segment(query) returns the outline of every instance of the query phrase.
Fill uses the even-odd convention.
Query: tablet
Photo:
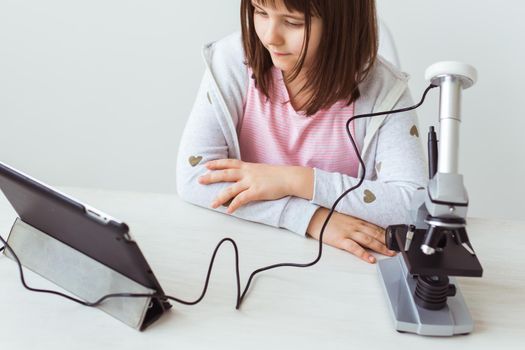
[[[4,163],[0,162],[0,188],[21,219],[26,223],[118,272],[143,286],[153,289],[159,294],[164,294],[160,285],[138,246],[131,236],[128,225],[53,188],[11,167]],[[167,309],[172,306],[167,301],[155,306]]]

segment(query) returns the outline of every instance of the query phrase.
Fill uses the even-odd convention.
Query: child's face
[[[270,53],[274,65],[285,73],[290,73],[300,57],[306,28],[304,14],[299,12],[289,12],[282,1],[278,1],[275,8],[271,7],[264,7],[258,4],[257,0],[252,0],[252,3],[255,8],[254,18],[255,30],[259,39]],[[303,68],[308,69],[312,63],[318,49],[321,37],[322,23],[320,18],[311,16],[311,29],[308,47],[308,51],[304,63]]]

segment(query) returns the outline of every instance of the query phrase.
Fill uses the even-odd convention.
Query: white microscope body
[[[414,195],[407,225],[397,225],[389,226],[386,231],[386,239],[388,247],[401,253],[393,258],[382,260],[377,264],[383,285],[387,294],[396,329],[401,332],[411,332],[423,335],[442,336],[470,333],[473,329],[473,321],[459,289],[453,283],[455,278],[447,276],[461,276],[482,277],[482,268],[468,239],[465,227],[468,204],[468,195],[463,183],[463,176],[458,172],[459,131],[461,119],[461,90],[471,87],[477,80],[476,70],[471,66],[463,63],[447,61],[434,64],[426,70],[425,77],[431,84],[440,87],[440,107],[439,114],[440,126],[439,151],[433,127],[429,133],[429,181],[427,187],[418,189]]]

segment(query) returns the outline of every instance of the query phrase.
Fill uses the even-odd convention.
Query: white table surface
[[[367,264],[345,252],[326,246],[321,262],[307,269],[283,268],[265,272],[257,276],[240,310],[235,309],[236,290],[233,248],[227,245],[218,253],[207,295],[201,303],[195,306],[175,304],[171,310],[144,332],[137,332],[96,308],[87,308],[58,297],[30,292],[21,287],[16,264],[0,255],[0,349],[180,349],[260,349],[343,349],[376,348],[435,349],[521,348],[525,342],[525,222],[478,219],[469,218],[468,233],[484,269],[483,278],[458,278],[459,284],[475,322],[475,331],[469,335],[443,338],[396,333],[375,265]],[[175,195],[106,191],[65,187],[65,192],[129,224],[133,234],[166,293],[188,300],[196,299],[201,292],[212,251],[220,239],[227,236],[236,239],[240,252],[241,283],[243,287],[251,270],[278,262],[308,262],[316,257],[317,241],[299,237],[290,232],[248,222],[183,202]],[[0,233],[6,238],[16,214],[0,191]],[[60,289],[34,273],[26,271],[27,282],[34,287]]]

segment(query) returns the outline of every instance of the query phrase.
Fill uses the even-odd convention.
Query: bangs
[[[298,12],[302,14],[306,14],[306,12],[310,12],[310,15],[315,16],[319,16],[320,13],[318,3],[317,1],[299,0],[252,0],[253,3],[262,6],[267,7],[276,8],[283,3],[285,7],[289,12]]]

